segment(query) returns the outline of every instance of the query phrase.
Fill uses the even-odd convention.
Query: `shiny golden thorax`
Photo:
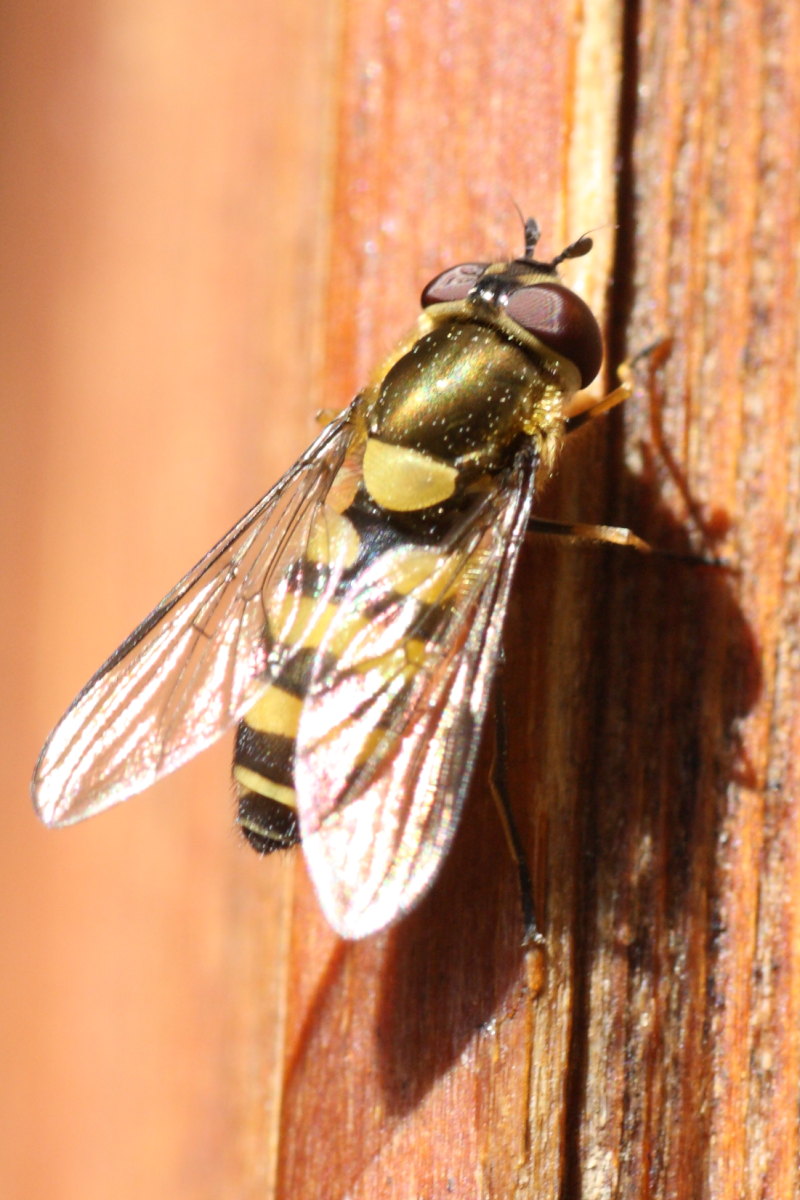
[[[430,303],[413,328],[381,365],[351,411],[366,442],[363,461],[364,487],[375,504],[389,511],[414,512],[446,503],[483,478],[508,468],[522,443],[531,440],[545,469],[551,467],[562,439],[565,404],[582,385],[582,371],[563,350],[563,332],[556,338],[557,349],[508,313],[509,298],[543,286],[561,308],[566,296],[569,320],[578,312],[578,323],[594,320],[586,306],[563,285],[550,265],[515,260],[481,267],[463,298]]]

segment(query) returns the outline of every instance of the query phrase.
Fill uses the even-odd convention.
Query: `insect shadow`
[[[756,782],[735,735],[737,722],[752,706],[761,688],[758,647],[736,599],[736,571],[658,555],[644,556],[619,549],[554,545],[559,539],[530,538],[517,575],[506,640],[510,799],[530,858],[540,924],[545,940],[542,994],[560,978],[569,979],[578,1034],[572,1036],[570,1074],[579,1090],[586,1058],[580,1035],[593,962],[606,931],[625,926],[617,950],[646,964],[655,921],[677,930],[696,920],[696,895],[713,890],[714,851],[729,785]],[[475,1070],[491,1051],[492,1038],[481,1051],[481,1034],[499,1020],[512,1019],[537,999],[526,993],[517,878],[488,789],[492,735],[490,719],[468,806],[438,883],[416,911],[396,926],[388,938],[377,1015],[380,1067],[387,1108],[400,1114],[412,1109],[474,1042]],[[674,554],[691,554],[687,534],[658,502],[652,461],[645,460],[644,473],[617,472],[625,517]],[[716,533],[725,522],[717,513]]]
[[[489,720],[466,809],[439,878],[417,909],[379,937],[337,945],[306,1013],[285,1078],[281,1142],[303,1138],[302,1162],[329,1154],[309,1107],[318,1104],[321,1123],[358,1101],[358,1139],[346,1149],[353,1180],[385,1149],[393,1128],[422,1101],[435,1082],[469,1054],[476,1076],[484,1069],[489,1080],[501,1022],[548,1020],[547,991],[566,981],[572,995],[572,1029],[565,1067],[570,1111],[578,1112],[587,1069],[590,976],[600,948],[625,957],[632,969],[647,972],[654,925],[678,930],[704,917],[693,912],[695,894],[712,889],[713,851],[729,785],[754,783],[736,738],[736,723],[752,707],[760,689],[757,645],[736,600],[736,573],[721,567],[613,548],[568,546],[556,538],[534,537],[523,550],[507,623],[505,688],[508,717],[510,801],[528,852],[543,943],[541,986],[536,994],[528,988],[517,875],[490,792],[493,723]],[[619,516],[673,553],[690,554],[687,533],[660,504],[651,462],[640,476],[618,470]],[[314,1060],[314,1098],[303,1084],[303,1064]],[[294,1079],[304,1119],[294,1119]],[[337,1052],[325,1046],[335,1036]]]

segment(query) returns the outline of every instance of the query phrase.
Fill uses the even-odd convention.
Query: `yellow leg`
[[[648,346],[629,359],[620,364],[617,370],[619,385],[599,400],[579,394],[566,409],[564,414],[569,426],[574,429],[578,423],[575,418],[580,418],[580,425],[586,420],[603,414],[631,397],[633,390],[634,367],[641,359],[667,347],[669,339],[662,338]]]
[[[537,925],[531,877],[523,845],[510,804],[508,786],[508,754],[506,708],[503,687],[503,673],[504,657],[501,650],[498,674],[494,691],[495,733],[493,761],[489,781],[490,792],[494,800],[512,859],[517,869],[524,930],[523,947],[544,946],[544,939]]]
[[[548,520],[543,518],[531,518],[528,523],[528,532],[562,537],[571,542],[611,545],[629,548],[642,553],[664,553],[655,550],[651,545],[627,528],[604,525],[597,525],[578,523],[566,523]]]
[[[736,570],[729,563],[720,559],[709,558],[689,552],[671,551],[655,547],[625,527],[576,523],[564,523],[536,517],[528,519],[527,532],[540,535],[560,537],[570,544],[610,545],[634,550],[638,552],[693,565]]]

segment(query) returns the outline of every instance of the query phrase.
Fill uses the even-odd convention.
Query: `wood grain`
[[[214,5],[142,4],[134,12],[109,0],[103,7],[8,6],[3,48],[4,174],[3,317],[5,561],[15,568],[3,612],[6,831],[3,840],[4,1082],[14,1108],[0,1124],[3,1192],[63,1199],[135,1196],[515,1200],[712,1200],[799,1195],[798,771],[800,732],[798,297],[800,15],[768,0],[517,5],[500,0]],[[108,818],[58,836],[35,828],[23,794],[38,742],[72,691],[163,591],[289,462],[311,435],[314,408],[345,403],[416,314],[418,290],[443,265],[517,250],[521,235],[511,196],[544,227],[543,254],[597,225],[595,251],[563,272],[605,320],[610,364],[664,336],[669,343],[639,366],[635,400],[572,440],[541,504],[544,515],[628,525],[660,548],[726,559],[727,568],[533,540],[524,552],[507,633],[512,801],[529,850],[547,946],[543,962],[525,960],[515,880],[486,786],[491,745],[484,745],[469,808],[440,880],[417,911],[384,936],[343,945],[323,923],[301,859],[261,863],[227,833],[226,747]]]
[[[342,946],[326,931],[300,871],[290,958],[287,1043],[277,1195],[386,1196],[686,1197],[796,1194],[798,1049],[797,817],[791,748],[796,737],[797,323],[796,18],[775,6],[658,4],[581,11],[542,4],[526,15],[501,3],[398,9],[365,2],[347,13],[342,44],[330,276],[332,291],[354,297],[332,329],[325,360],[328,378],[352,391],[406,314],[402,303],[435,269],[515,238],[501,186],[538,216],[554,245],[606,220],[620,225],[604,233],[579,285],[601,307],[605,280],[611,359],[666,335],[670,345],[642,366],[635,402],[572,444],[543,510],[566,517],[627,524],[662,548],[726,559],[731,569],[612,552],[531,545],[522,564],[508,636],[513,794],[534,864],[548,947],[541,991],[529,988],[513,877],[487,797],[485,755],[459,839],[432,896],[399,928],[362,945]]]

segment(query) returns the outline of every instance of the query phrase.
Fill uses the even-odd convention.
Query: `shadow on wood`
[[[505,1169],[512,1181],[534,1165],[549,1136],[561,1138],[564,1195],[578,1198],[587,1145],[609,1136],[603,1115],[612,1097],[619,1117],[611,1151],[621,1156],[623,1142],[646,1157],[675,1133],[664,1129],[671,1096],[689,1086],[697,1095],[698,1121],[680,1133],[685,1171],[702,1161],[703,1107],[712,1080],[703,1033],[708,1024],[718,872],[716,851],[729,783],[755,783],[739,751],[735,726],[757,698],[760,680],[757,647],[735,599],[736,574],[726,568],[596,547],[574,548],[536,538],[523,550],[506,639],[511,798],[530,856],[546,945],[543,989],[535,996],[527,984],[516,876],[488,790],[491,719],[462,823],[438,881],[418,909],[386,934],[357,944],[336,943],[318,976],[312,1002],[293,1016],[283,1109],[280,1195],[294,1195],[303,1178],[348,1180],[342,1195],[364,1195],[413,1148],[415,1187],[474,1177],[478,1163]],[[654,482],[620,470],[617,477],[630,524],[673,552],[689,553],[687,535],[658,504]],[[573,471],[587,447],[569,454]]]

